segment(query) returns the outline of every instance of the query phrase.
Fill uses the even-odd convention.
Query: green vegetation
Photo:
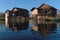
[[[0,21],[5,21],[5,18],[1,17],[0,16]]]
[[[0,21],[5,21],[5,19],[0,19]]]
[[[45,21],[54,21],[56,19],[52,17],[48,17],[50,18],[46,18]]]
[[[56,18],[50,17],[48,18],[46,18],[45,21],[53,21],[60,22],[60,18]]]

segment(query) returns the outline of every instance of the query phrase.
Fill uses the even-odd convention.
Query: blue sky
[[[28,10],[30,10],[34,7],[38,7],[43,3],[50,5],[60,10],[60,0],[0,0],[0,12],[5,12],[6,10],[10,10],[14,7],[24,8]]]

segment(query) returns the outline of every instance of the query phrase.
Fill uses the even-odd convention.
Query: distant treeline
[[[5,13],[0,13],[0,21],[6,20],[5,19]]]

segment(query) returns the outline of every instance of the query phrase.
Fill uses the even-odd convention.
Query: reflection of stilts
[[[17,26],[16,28],[15,24],[13,24],[13,29],[16,33],[17,30]]]

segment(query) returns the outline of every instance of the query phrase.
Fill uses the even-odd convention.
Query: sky
[[[39,5],[40,7],[42,3],[44,3],[51,6],[55,7],[55,8],[60,10],[60,0],[0,0],[0,12],[5,12],[6,10],[10,10],[15,7],[22,8],[26,9],[30,11],[33,7],[37,7],[38,9]]]

